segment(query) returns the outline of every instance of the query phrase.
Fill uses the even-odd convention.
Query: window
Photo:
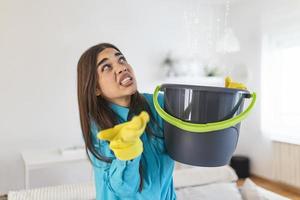
[[[286,27],[278,26],[269,30],[264,32],[262,42],[262,61],[261,82],[262,90],[261,94],[262,110],[262,131],[272,139],[292,143],[300,144],[300,27],[287,23]]]

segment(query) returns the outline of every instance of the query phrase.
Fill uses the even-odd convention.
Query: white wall
[[[199,27],[203,27],[211,22],[214,13],[209,4],[204,1],[191,0],[187,1],[174,0],[158,1],[142,1],[138,0],[120,1],[91,1],[69,0],[65,1],[51,0],[40,1],[36,0],[21,1],[15,0],[2,0],[0,4],[0,90],[1,94],[0,119],[0,191],[7,191],[13,189],[19,189],[24,187],[23,179],[24,175],[20,152],[27,149],[40,149],[55,148],[83,144],[82,139],[77,108],[76,85],[76,65],[80,55],[89,47],[100,42],[112,42],[120,48],[134,68],[137,76],[139,87],[143,88],[144,82],[149,83],[155,78],[161,76],[159,65],[167,51],[176,50],[178,54],[187,54],[189,48],[184,28],[183,11],[187,9],[195,9],[199,3],[203,6],[198,8],[201,14]],[[201,30],[198,36],[202,38],[207,37],[205,30]],[[206,46],[199,47],[199,52],[205,52]],[[215,1],[216,5],[222,1]]]

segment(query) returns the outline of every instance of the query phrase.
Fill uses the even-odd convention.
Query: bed
[[[221,167],[210,168],[200,167],[185,167],[174,170],[174,183],[178,200],[221,200],[285,200],[289,199],[255,185],[250,179],[247,179],[241,187],[237,187],[236,182],[238,178],[233,169],[229,166],[225,166]],[[94,183],[70,184],[39,188],[26,190],[14,191],[10,191],[8,194],[8,200],[87,200],[95,199],[95,193]]]
[[[289,198],[286,198],[256,185],[251,179],[247,178],[242,186],[238,187],[237,186],[236,182],[238,178],[234,170],[229,166],[225,166],[221,167],[210,168],[202,167],[194,167],[179,169],[174,172],[174,182],[177,196],[178,200],[196,200],[200,199],[209,200],[273,200],[286,200]]]

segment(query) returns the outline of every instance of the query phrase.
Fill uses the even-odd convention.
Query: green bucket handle
[[[233,118],[218,122],[209,123],[203,124],[197,124],[183,121],[174,117],[170,115],[161,108],[158,102],[158,92],[160,91],[161,85],[157,86],[154,92],[153,97],[154,106],[159,115],[166,121],[171,124],[181,129],[189,132],[202,133],[220,130],[228,128],[237,124],[247,117],[254,106],[256,101],[256,94],[254,91],[251,95],[252,100],[247,109]]]

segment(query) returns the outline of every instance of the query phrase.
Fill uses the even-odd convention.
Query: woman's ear
[[[101,93],[100,89],[96,88],[96,96],[100,96],[101,94]]]

